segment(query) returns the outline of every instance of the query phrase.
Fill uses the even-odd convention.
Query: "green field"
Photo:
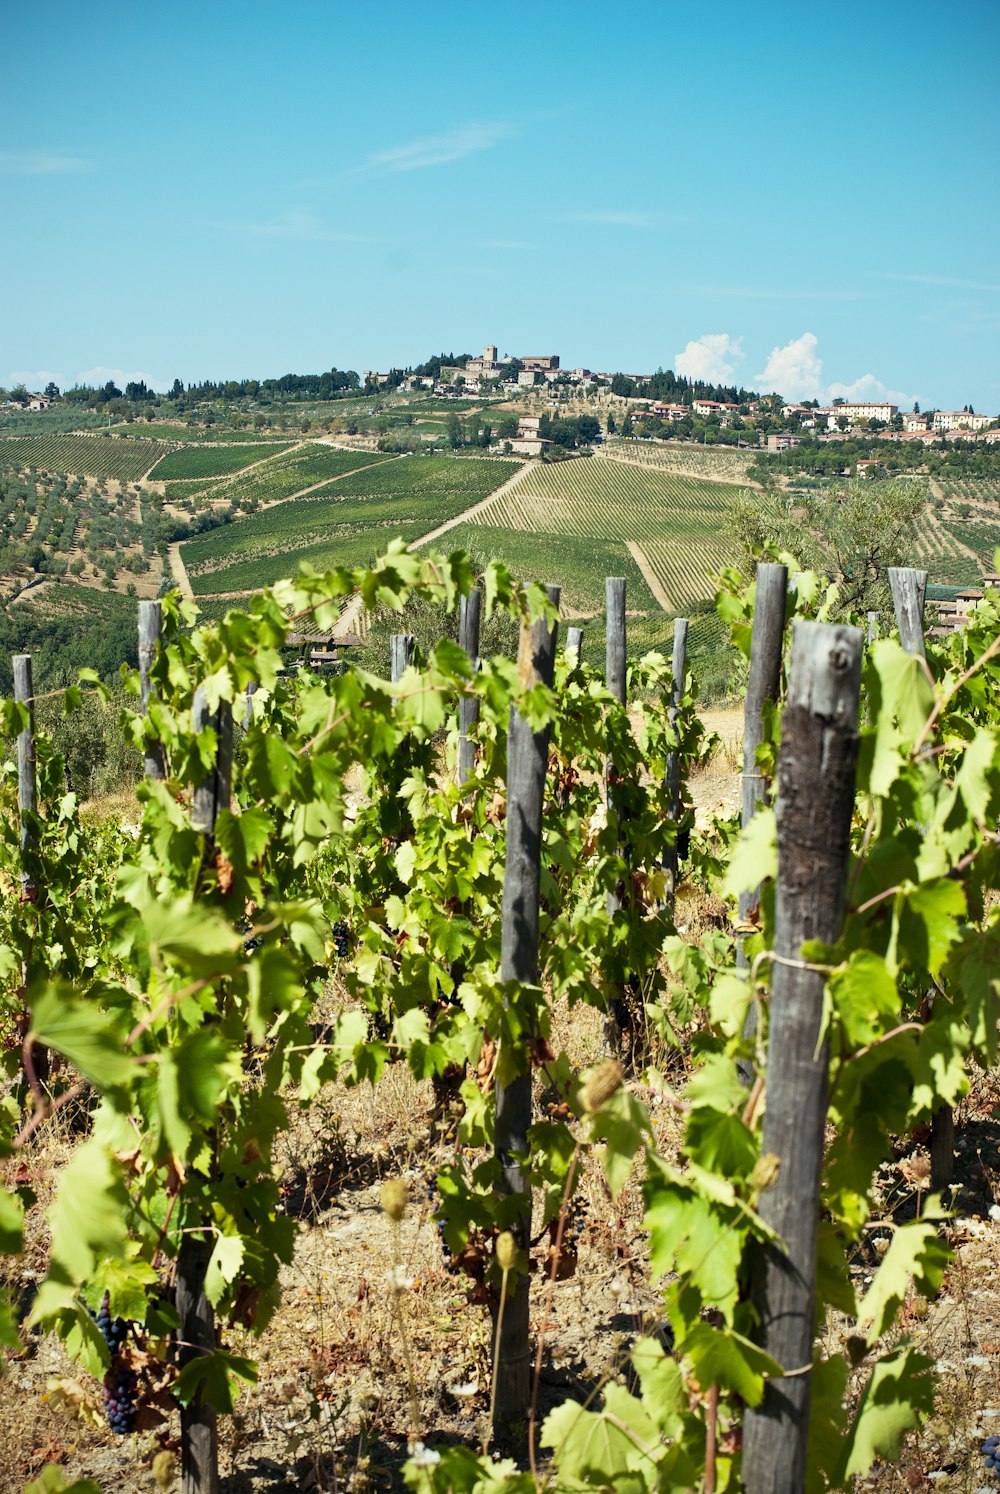
[[[691,442],[630,440],[613,438],[605,443],[604,452],[610,456],[658,469],[702,476],[719,481],[741,483],[746,479],[748,467],[762,455],[757,449],[745,450],[723,446],[708,446]]]
[[[208,503],[223,501],[239,508],[251,509],[286,498],[302,490],[362,468],[391,461],[385,454],[352,451],[313,443],[305,443],[257,466],[251,471],[194,489],[188,496],[196,496]],[[170,501],[182,495],[172,483],[167,494]]]
[[[191,445],[183,449],[170,452],[159,460],[149,475],[150,480],[157,481],[172,479],[196,479],[216,477],[232,474],[252,464],[283,453],[289,449],[289,442],[277,442],[265,448],[259,443],[211,446],[204,444]]]
[[[506,564],[518,578],[559,585],[562,589],[562,604],[572,612],[595,613],[605,606],[605,576],[624,576],[627,581],[627,604],[630,609],[653,610],[657,604],[631,555],[621,544],[607,538],[522,530],[499,525],[486,525],[478,522],[460,524],[443,535],[439,543],[446,550],[465,549],[484,562],[495,560]]]
[[[533,547],[539,538],[550,537],[558,565],[569,565],[571,555],[577,558],[564,578],[549,564],[550,578],[567,586],[571,605],[588,610],[603,593],[603,581],[587,576],[585,556],[599,540],[607,574],[639,576],[636,550],[653,573],[672,611],[713,596],[712,575],[731,558],[732,550],[722,531],[726,506],[741,489],[729,484],[704,482],[665,471],[602,459],[584,459],[552,465],[533,465],[509,491],[474,517],[472,525],[488,528],[492,545],[497,531],[507,529],[531,536]],[[630,596],[630,604],[643,608],[659,606],[643,581]]]
[[[517,462],[415,456],[390,460],[375,458],[367,468],[332,479],[310,496],[282,503],[184,543],[181,553],[196,595],[257,589],[293,572],[301,561],[320,569],[331,565],[365,565],[385,549],[390,539],[399,536],[411,542],[483,498],[518,470]]]
[[[0,467],[33,467],[52,473],[69,473],[100,478],[131,480],[143,477],[158,460],[168,453],[167,445],[141,437],[120,437],[109,435],[80,436],[48,434],[0,439]]]

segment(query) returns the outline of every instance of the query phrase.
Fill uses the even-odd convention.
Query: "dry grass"
[[[480,1160],[431,1128],[432,1090],[400,1064],[389,1066],[377,1087],[331,1085],[309,1110],[296,1110],[275,1160],[285,1208],[299,1223],[295,1262],[282,1273],[283,1303],[260,1342],[240,1332],[226,1333],[226,1347],[259,1360],[260,1384],[242,1392],[235,1415],[221,1420],[221,1467],[225,1494],[250,1494],[306,1488],[337,1490],[397,1489],[408,1439],[480,1441],[488,1418],[490,1322],[484,1307],[470,1304],[470,1278],[446,1271],[433,1218],[433,1176],[442,1165]],[[649,1284],[640,1192],[636,1180],[613,1202],[597,1165],[589,1163],[579,1182],[587,1206],[576,1275],[547,1291],[537,1276],[533,1291],[533,1332],[545,1322],[545,1350],[538,1396],[542,1415],[567,1394],[584,1396],[622,1367],[630,1345],[656,1313],[657,1295]],[[99,1407],[100,1387],[69,1362],[56,1340],[33,1335],[12,1365],[0,1404],[0,1494],[18,1494],[46,1461],[58,1461],[67,1475],[94,1477],[108,1494],[155,1488],[149,1464],[158,1446],[176,1446],[177,1426],[123,1440],[46,1399],[48,1382],[60,1378],[92,1414]],[[58,1173],[80,1132],[65,1123],[37,1137],[18,1163],[28,1171],[39,1202],[29,1213],[27,1253],[17,1266],[27,1286],[43,1271],[48,1242],[44,1214]],[[555,1012],[553,1041],[581,1068],[600,1056],[601,1018],[590,1007]],[[378,1201],[382,1181],[391,1176],[406,1179],[411,1200],[397,1238]],[[663,1151],[676,1152],[677,1117],[652,1098]],[[397,1267],[408,1285],[394,1294],[387,1278]],[[541,1104],[544,1080],[537,1080],[536,1097]]]

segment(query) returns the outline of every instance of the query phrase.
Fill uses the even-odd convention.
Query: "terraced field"
[[[603,603],[603,575],[639,576],[635,591],[630,586],[630,605],[645,608],[659,605],[641,576],[637,561],[649,568],[667,610],[682,608],[714,595],[713,574],[731,558],[732,550],[722,531],[726,506],[740,490],[735,485],[696,479],[606,458],[532,466],[511,489],[472,518],[473,527],[484,530],[480,548],[498,544],[497,532],[517,531],[532,540],[535,554],[550,563],[533,573],[564,584],[571,605],[584,610]],[[505,552],[526,551],[525,540],[503,540]],[[589,578],[588,565],[603,566],[596,579]],[[458,529],[449,538],[458,539]]]
[[[953,505],[967,503],[975,507],[986,507],[996,510],[1000,515],[1000,479],[967,479],[938,479],[937,483],[944,497]]]
[[[35,436],[22,436],[0,439],[0,467],[35,468],[48,472],[124,480],[140,479],[171,449],[164,444],[141,437],[118,437],[105,434],[89,436],[47,434]]]
[[[201,506],[226,503],[251,512],[262,505],[284,499],[304,489],[364,467],[390,462],[392,458],[379,453],[349,451],[315,443],[303,443],[270,460],[266,460],[252,470],[213,482],[170,481],[166,487],[166,496],[169,503],[197,500]]]
[[[502,461],[420,456],[391,459],[375,456],[367,467],[325,482],[310,496],[283,503],[184,543],[180,551],[195,595],[254,590],[291,573],[301,561],[320,569],[331,566],[368,564],[397,535],[411,542],[435,526],[480,501],[515,472],[519,463]],[[324,447],[329,456],[348,457],[355,467],[361,467],[357,453],[334,452]]]
[[[743,450],[731,447],[706,446],[688,442],[653,442],[619,439],[612,439],[601,448],[601,455],[613,459],[624,460],[644,466],[718,481],[742,483],[745,479],[749,467],[761,454],[754,450]]]
[[[170,452],[159,460],[149,475],[151,481],[158,481],[172,479],[200,479],[232,474],[252,464],[286,452],[292,443],[281,442],[262,448],[261,443],[236,444],[227,446],[191,445],[183,449]]]
[[[630,610],[655,610],[658,604],[626,546],[605,537],[533,531],[475,521],[457,525],[441,538],[441,547],[450,551],[463,548],[484,562],[495,560],[503,562],[522,580],[536,579],[561,586],[563,607],[571,613],[590,614],[602,611],[605,604],[605,578],[610,575],[627,578],[627,605]]]

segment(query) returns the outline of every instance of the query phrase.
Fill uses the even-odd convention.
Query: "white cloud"
[[[61,174],[83,172],[92,169],[92,163],[79,157],[34,150],[25,152],[0,152],[0,174],[25,176]]]
[[[368,243],[384,242],[364,235],[327,228],[312,213],[290,210],[262,223],[230,222],[215,225],[236,234],[249,237],[278,239],[289,241],[318,241]]]
[[[919,396],[888,388],[885,383],[869,372],[849,384],[833,382],[828,387],[825,398],[827,403],[838,397],[843,398],[850,402],[881,402],[886,401],[908,408]]]
[[[733,339],[727,334],[706,334],[695,340],[689,341],[684,350],[675,356],[675,367],[677,372],[686,377],[710,383],[726,383],[732,378],[736,364],[744,358],[741,338]]]
[[[471,121],[440,135],[425,137],[374,153],[347,175],[395,173],[423,169],[462,160],[468,156],[491,148],[514,133],[511,126],[501,122]]]
[[[818,355],[818,340],[812,332],[806,332],[782,347],[773,348],[764,369],[754,376],[758,387],[764,392],[778,391],[787,401],[818,397],[822,392],[822,361]]]
[[[30,391],[41,391],[49,382],[53,382],[61,388],[64,382],[62,373],[49,370],[36,370],[32,371],[18,370],[12,372],[7,376],[6,387],[10,388],[22,384]]]
[[[850,402],[889,402],[908,407],[919,396],[888,388],[884,382],[869,372],[849,383],[835,382],[824,385],[822,360],[818,352],[818,340],[812,332],[806,332],[782,346],[773,348],[765,368],[754,376],[756,385],[763,392],[777,391],[787,400],[818,398],[825,404],[830,404],[834,398],[842,398]]]
[[[101,387],[110,380],[119,388],[124,389],[126,383],[144,381],[149,388],[160,391],[169,387],[170,381],[160,380],[148,373],[140,371],[126,371],[122,369],[97,366],[77,374],[75,384]]]

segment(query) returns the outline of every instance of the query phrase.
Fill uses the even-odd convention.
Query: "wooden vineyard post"
[[[459,703],[459,735],[458,776],[459,786],[463,785],[474,775],[476,764],[476,744],[471,735],[479,720],[479,702],[478,697],[463,695]],[[459,643],[469,657],[474,669],[478,668],[479,658],[482,593],[479,588],[473,588],[468,595],[461,598],[459,616]]]
[[[392,634],[390,639],[391,659],[391,679],[393,683],[397,683],[412,661],[415,642],[415,636],[411,634]]]
[[[606,682],[608,690],[624,708],[627,702],[626,578],[606,577]],[[604,1048],[609,1053],[620,1047],[624,1029],[627,1025],[627,1010],[624,990],[620,987],[616,997],[612,998],[610,1010],[604,1025]],[[614,768],[609,758],[606,764],[605,775],[606,798],[608,813],[621,813],[613,779]],[[607,912],[612,918],[622,905],[624,886],[620,882],[607,896]]]
[[[802,944],[809,939],[834,944],[840,935],[855,788],[862,643],[860,630],[799,620],[793,626],[791,661],[778,764],[778,876],[776,894],[774,967],[771,986],[767,1080],[762,1152],[779,1158],[776,1182],[762,1193],[759,1212],[782,1242],[763,1249],[752,1289],[760,1318],[759,1343],[788,1373],[767,1383],[763,1403],[745,1414],[742,1480],[749,1494],[802,1494],[805,1484],[815,1313],[817,1231],[828,1097],[829,1044],[821,1041],[825,975],[802,961]]]
[[[911,568],[893,567],[887,570],[901,643],[906,652],[925,657],[923,621],[928,573]]]
[[[889,579],[901,644],[906,652],[926,658],[923,624],[928,572],[910,568],[889,568]],[[954,1111],[950,1105],[942,1105],[932,1116],[929,1146],[931,1166],[931,1187],[935,1192],[952,1185],[954,1178],[954,1158],[955,1140]]]
[[[158,600],[143,600],[139,602],[138,617],[138,653],[142,711],[147,715],[151,691],[150,673],[160,640],[162,625],[162,603]],[[162,745],[159,741],[146,741],[144,749],[144,771],[146,777],[158,780],[165,779],[165,770]]]
[[[181,1369],[199,1355],[215,1353],[217,1345],[215,1314],[205,1292],[205,1278],[214,1243],[214,1227],[211,1221],[200,1217],[188,1217],[177,1260],[176,1281],[176,1305],[179,1321],[179,1365]],[[232,706],[224,700],[212,714],[203,686],[195,690],[192,712],[194,730],[199,733],[211,724],[217,735],[216,768],[194,790],[192,816],[194,827],[204,836],[206,857],[212,854],[216,821],[220,811],[229,807],[232,781],[233,737]],[[182,1471],[182,1494],[219,1494],[217,1414],[202,1390],[181,1411]]]
[[[668,710],[668,724],[675,728],[680,715],[680,703],[683,698],[686,670],[688,619],[678,618],[674,621],[670,703]],[[668,753],[665,776],[665,783],[668,799],[667,811],[675,826],[680,817],[681,809],[680,776],[680,754],[677,746]],[[676,834],[673,843],[664,850],[663,865],[670,881],[665,899],[672,912],[674,905],[679,856]]]
[[[567,628],[565,653],[572,667],[579,667],[582,660],[583,629],[577,627]]]
[[[17,736],[18,799],[20,824],[20,847],[22,860],[20,875],[22,901],[35,901],[39,890],[37,880],[28,867],[26,857],[35,840],[28,822],[37,812],[37,783],[35,741],[35,721],[32,658],[27,654],[14,655],[12,662],[15,700],[26,705],[28,710],[28,724]]]
[[[247,683],[244,693],[244,701],[242,721],[242,732],[247,732],[252,724],[253,718],[253,697],[258,688],[258,681],[251,680]]]
[[[867,628],[866,641],[870,645],[877,640],[878,634],[879,612],[870,609],[867,613]]]
[[[30,866],[30,855],[35,839],[29,821],[37,815],[37,777],[33,675],[31,654],[18,654],[12,658],[14,699],[28,707],[28,724],[17,736],[17,752],[21,902],[34,903],[38,900],[40,889],[38,878]],[[50,1077],[49,1053],[47,1049],[36,1043],[31,1046],[31,1062],[36,1080],[45,1081]],[[21,973],[22,988],[27,986],[27,962],[23,962]],[[25,1007],[24,1018],[28,1022],[28,1013]]]
[[[627,702],[626,669],[627,648],[626,641],[626,579],[609,577],[606,580],[606,682],[608,690],[623,707]],[[616,807],[610,759],[606,765],[605,779],[608,810]],[[608,913],[613,914],[621,905],[621,891],[608,893]]]
[[[622,705],[626,705],[626,580],[622,578],[608,577],[606,581],[606,681],[608,690]]]
[[[779,696],[788,581],[787,567],[779,564],[761,564],[757,570],[749,672],[745,702],[743,749],[741,824],[745,830],[761,804],[768,802],[768,787],[757,766],[756,753],[764,738],[764,716],[766,705],[777,701]],[[740,893],[738,900],[738,925],[744,929],[760,904],[760,885]],[[752,1037],[757,1028],[757,1006],[750,1004],[743,1036]],[[749,968],[743,941],[740,937],[737,954],[738,969]],[[741,1061],[739,1071],[745,1083],[752,1083],[753,1071],[749,1063]]]
[[[502,914],[501,980],[535,986],[538,980],[539,912],[542,816],[550,736],[549,726],[536,732],[512,707],[508,735],[507,800],[507,835]],[[509,1276],[496,1350],[494,1430],[523,1420],[529,1405],[529,1278],[519,1272]],[[531,1230],[531,1190],[520,1160],[528,1150],[527,1132],[531,1122],[532,1083],[529,1054],[522,1054],[523,1071],[507,1083],[496,1086],[495,1153],[502,1166],[502,1189],[509,1194],[526,1195],[526,1209],[512,1232],[526,1262]],[[519,682],[525,690],[538,683],[552,686],[557,627],[543,618],[521,629],[518,657]],[[558,607],[559,588],[549,587],[549,599]]]

